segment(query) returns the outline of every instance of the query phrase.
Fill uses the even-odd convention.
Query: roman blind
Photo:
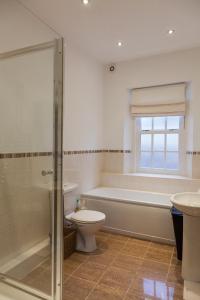
[[[154,116],[171,115],[175,115],[184,116],[186,112],[186,83],[179,83],[177,84],[173,84],[158,86],[141,88],[137,88],[132,90],[131,113],[134,116]]]

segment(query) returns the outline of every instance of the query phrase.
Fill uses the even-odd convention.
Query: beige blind
[[[132,90],[131,113],[134,116],[151,116],[174,115],[185,115],[186,111],[186,83],[181,83],[179,84],[175,84],[159,86],[143,88],[134,89]]]

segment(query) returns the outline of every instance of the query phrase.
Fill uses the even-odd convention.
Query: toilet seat
[[[72,220],[78,223],[84,224],[88,224],[97,223],[104,221],[106,217],[104,213],[96,211],[90,210],[81,210],[75,213],[71,216],[71,220]]]

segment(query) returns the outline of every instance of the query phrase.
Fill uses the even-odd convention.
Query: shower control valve
[[[42,176],[52,175],[53,174],[53,170],[42,170],[41,175],[42,173]]]

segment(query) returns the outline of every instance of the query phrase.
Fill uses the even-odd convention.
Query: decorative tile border
[[[25,152],[27,153],[23,152],[25,153],[1,153],[0,155],[0,159],[11,158],[25,158],[36,157],[47,156],[51,156],[52,154],[52,152]]]
[[[17,158],[24,158],[39,157],[50,156],[54,153],[50,152],[25,152],[23,153],[0,153],[0,159]],[[121,150],[103,149],[98,149],[94,150],[84,150],[68,151],[64,151],[64,155],[71,155],[88,154],[107,153],[131,153],[131,150]]]
[[[72,151],[64,151],[64,155],[71,155],[84,154],[99,153],[131,153],[131,150],[117,150],[105,149],[102,149],[98,150],[88,150]]]
[[[196,155],[200,155],[200,151],[187,151],[186,154],[189,155],[195,156]]]
[[[102,150],[78,150],[74,151],[64,151],[64,155],[70,155],[85,154],[98,153],[102,153]]]
[[[104,153],[130,153],[133,151],[129,150],[104,150]]]
[[[67,151],[63,151],[64,155],[73,155],[88,154],[107,153],[114,153],[129,154],[133,152],[131,150],[127,150],[105,149],[94,149],[92,150],[83,150]],[[11,158],[22,158],[39,157],[50,156],[54,153],[50,152],[25,152],[23,153],[0,153],[0,159]],[[186,154],[189,155],[195,156],[196,155],[200,155],[200,151],[186,151]]]

